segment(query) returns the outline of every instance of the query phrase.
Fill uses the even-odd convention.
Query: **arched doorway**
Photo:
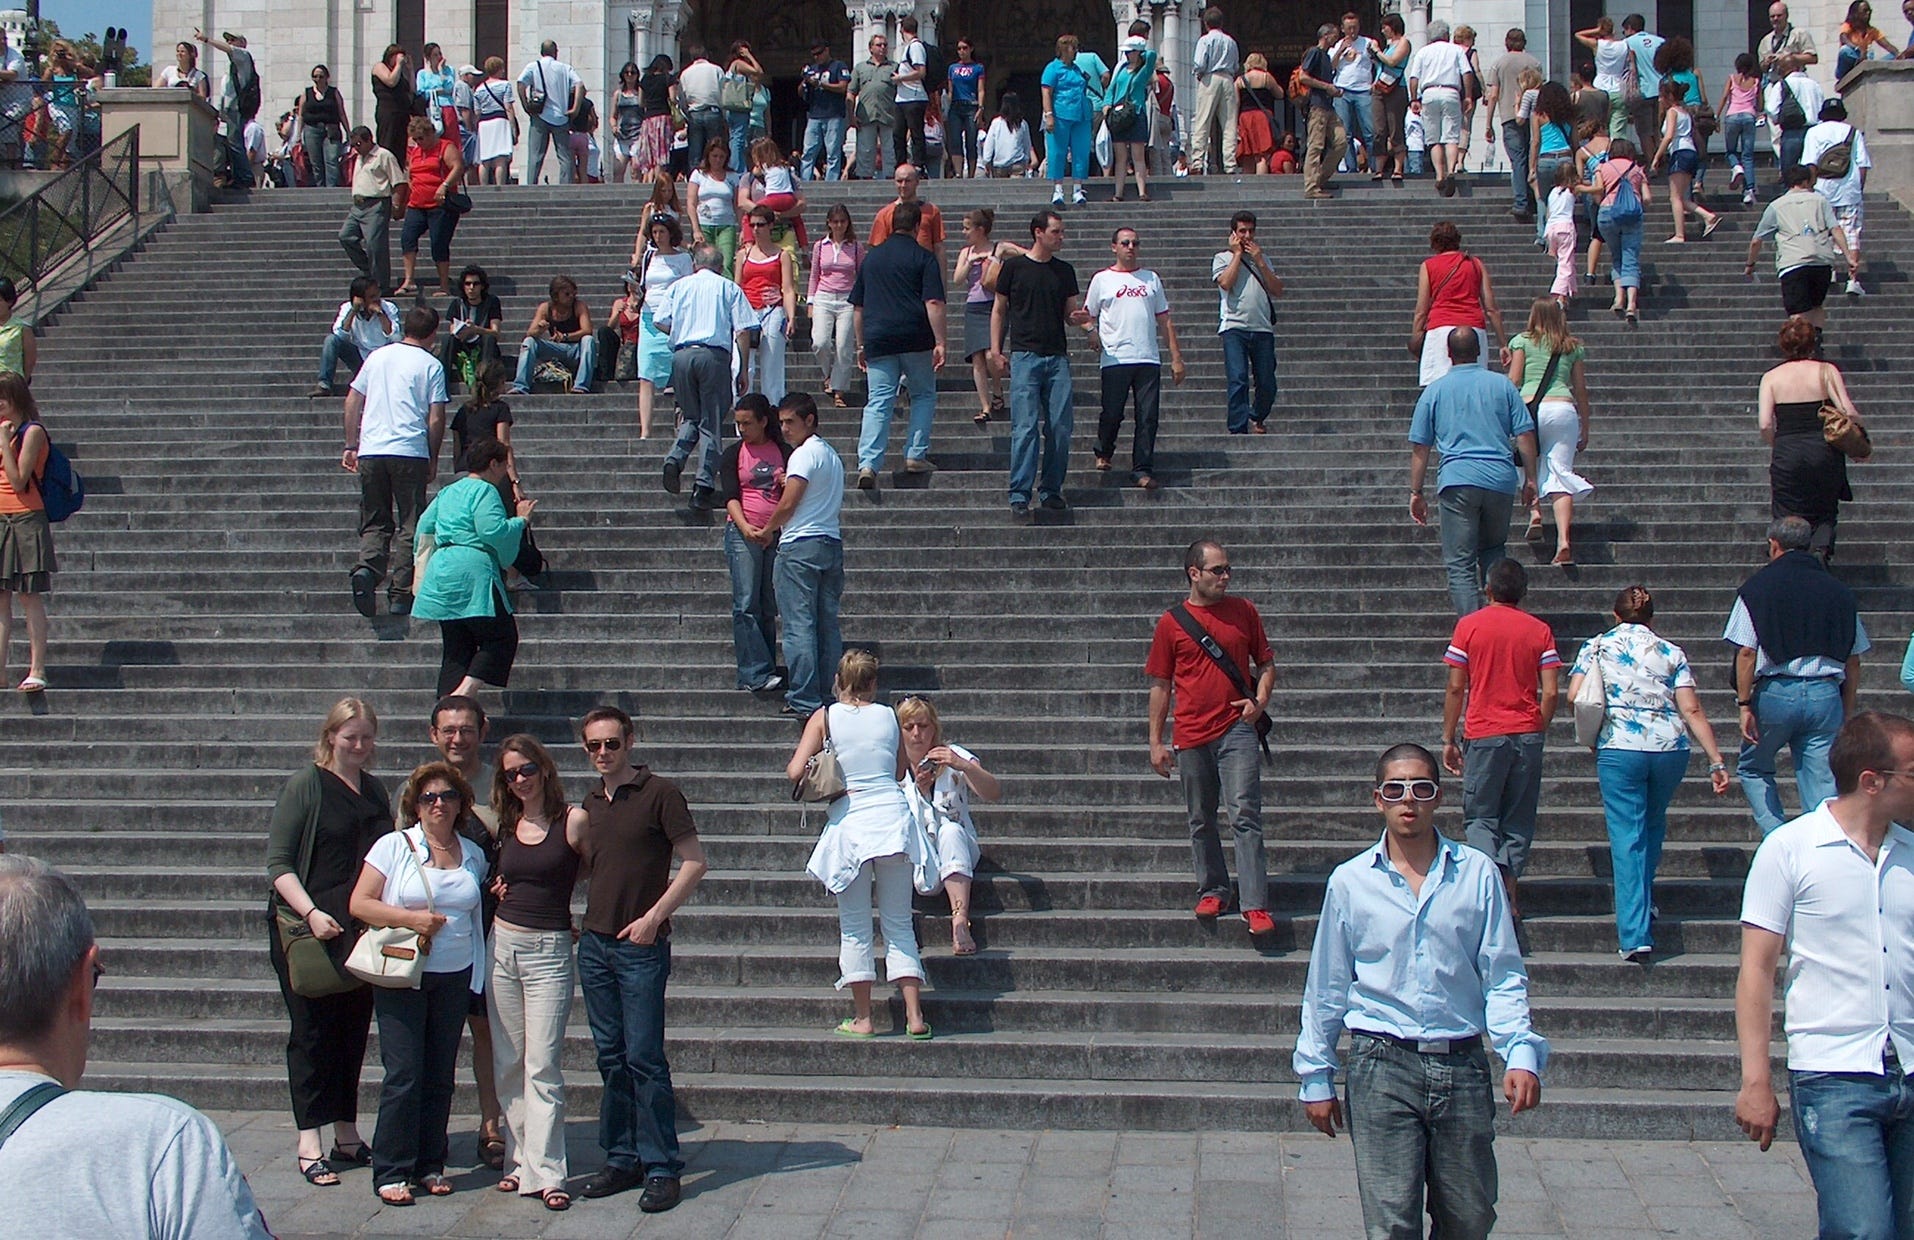
[[[758,0],[703,0],[693,9],[687,9],[687,20],[680,36],[680,49],[701,43],[712,60],[722,63],[730,44],[741,39],[749,43],[755,56],[772,77],[770,134],[789,150],[801,149],[804,113],[796,92],[799,75],[810,59],[810,47],[819,40],[829,45],[833,55],[851,65],[867,53],[851,47],[851,27],[841,0],[811,0],[767,5]]]
[[[1016,90],[1035,131],[1040,108],[1039,80],[1042,70],[1055,56],[1055,38],[1064,33],[1076,33],[1083,50],[1096,52],[1112,64],[1116,46],[1114,17],[1106,0],[951,0],[939,28],[938,42],[952,58],[958,37],[968,37],[986,66],[991,108],[1005,90]]]
[[[1316,41],[1318,28],[1323,24],[1339,24],[1343,13],[1354,12],[1361,18],[1363,32],[1374,39],[1380,35],[1381,6],[1378,0],[1314,0],[1310,2],[1227,7],[1224,27],[1237,41],[1243,58],[1261,52],[1279,82],[1287,83],[1289,75]],[[1304,117],[1286,100],[1282,106],[1284,128],[1300,130]]]

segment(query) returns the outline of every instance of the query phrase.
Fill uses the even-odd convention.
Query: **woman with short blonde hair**
[[[1002,797],[1001,783],[970,751],[944,740],[937,711],[929,699],[915,694],[901,699],[895,710],[904,741],[907,774],[903,784],[914,813],[918,814],[937,850],[941,876],[950,901],[953,951],[957,956],[976,953],[969,915],[971,886],[980,852],[969,808],[972,793],[994,803]]]

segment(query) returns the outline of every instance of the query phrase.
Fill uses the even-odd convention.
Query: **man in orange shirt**
[[[895,168],[894,179],[898,195],[896,200],[880,209],[874,217],[868,245],[873,250],[892,234],[892,213],[899,203],[910,202],[918,204],[921,213],[917,231],[917,242],[932,254],[940,271],[945,268],[944,240],[945,230],[941,213],[935,204],[918,199],[918,187],[922,178],[918,168],[908,163],[901,163]]]

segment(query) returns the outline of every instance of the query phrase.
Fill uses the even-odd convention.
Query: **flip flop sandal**
[[[298,1158],[297,1162],[300,1173],[311,1185],[322,1187],[338,1186],[341,1182],[340,1178],[324,1157],[312,1159]]]
[[[29,675],[22,680],[17,687],[17,691],[23,694],[34,694],[46,692],[47,682],[44,677]]]
[[[972,417],[973,423],[979,426],[985,426],[990,420],[991,410],[985,409],[977,412]]]
[[[1705,226],[1703,235],[1704,239],[1712,235],[1720,225],[1722,221],[1722,217],[1718,215]]]
[[[561,1212],[569,1209],[571,1205],[571,1196],[561,1189],[551,1189],[540,1195],[542,1202],[547,1210],[555,1212]]]
[[[859,1031],[854,1027],[855,1023],[854,1018],[847,1018],[838,1024],[833,1031],[836,1035],[849,1038],[863,1040],[875,1038],[875,1032]]]
[[[450,1195],[453,1191],[452,1184],[442,1175],[435,1174],[422,1177],[419,1184],[430,1196],[440,1197]]]
[[[932,1040],[934,1033],[932,1027],[927,1024],[921,1031],[906,1030],[906,1035],[911,1041],[926,1042]]]
[[[520,1180],[515,1176],[508,1175],[501,1178],[496,1186],[496,1191],[503,1193],[518,1193],[520,1186]]]
[[[415,1198],[409,1186],[402,1184],[391,1184],[379,1188],[376,1195],[384,1205],[394,1207],[409,1207],[415,1204]]]

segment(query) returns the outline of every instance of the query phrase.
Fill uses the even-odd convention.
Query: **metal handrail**
[[[77,257],[91,255],[97,240],[129,217],[137,227],[140,212],[138,132],[136,127],[85,156],[77,157],[69,167],[26,198],[0,213],[0,275],[13,280],[23,291]]]

